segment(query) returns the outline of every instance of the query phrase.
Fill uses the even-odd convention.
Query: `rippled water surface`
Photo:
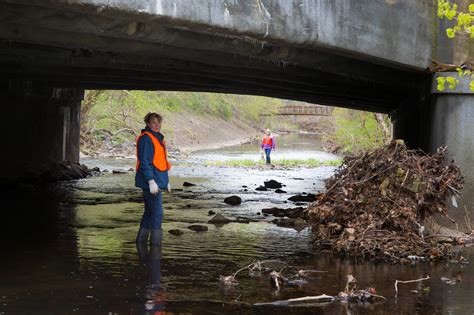
[[[11,210],[25,213],[31,220],[24,224],[12,219],[13,226],[3,243],[0,284],[0,314],[164,314],[208,314],[294,313],[299,314],[474,314],[474,273],[472,265],[462,266],[454,263],[399,266],[342,260],[325,253],[316,253],[311,247],[311,234],[308,228],[298,233],[292,229],[281,228],[272,223],[273,218],[260,215],[262,208],[274,207],[295,207],[287,198],[300,192],[313,192],[323,189],[323,180],[332,174],[334,168],[326,167],[311,169],[245,169],[208,167],[205,161],[235,158],[258,158],[258,147],[247,145],[196,153],[176,163],[172,170],[173,193],[164,195],[164,238],[161,246],[136,246],[134,241],[143,209],[141,192],[133,187],[134,173],[120,175],[108,174],[13,196]],[[267,275],[250,277],[245,272],[238,276],[239,284],[232,288],[221,286],[219,275],[228,275],[256,260],[279,259],[299,269],[313,269],[325,272],[316,273],[302,286],[286,286],[280,291],[273,290]],[[326,293],[334,296],[343,289],[348,274],[355,275],[361,287],[375,285],[378,293],[388,299],[365,304],[358,304],[337,302],[297,307],[257,307],[252,304]],[[318,150],[318,140],[310,136],[277,138],[279,146],[276,154],[290,158],[335,158]],[[243,217],[252,219],[251,223],[232,223],[221,226],[207,224],[209,209],[233,219]],[[127,169],[133,166],[134,160],[83,160],[90,166]],[[286,194],[278,194],[272,191],[259,192],[254,189],[270,178],[283,183]],[[432,279],[421,284],[401,284],[397,298],[394,291],[394,281],[421,278],[427,275]],[[243,198],[240,206],[227,206],[222,200],[231,194]],[[202,224],[209,228],[208,232],[197,233],[186,228],[192,224]],[[439,277],[455,277],[461,281],[455,285],[445,285]],[[177,237],[168,233],[172,229],[180,229],[185,233]],[[182,187],[184,180],[197,185],[192,187]],[[473,259],[472,250],[466,252],[466,257]]]

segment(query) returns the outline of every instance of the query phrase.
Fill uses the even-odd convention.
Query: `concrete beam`
[[[425,69],[433,57],[433,34],[437,34],[437,21],[435,1],[427,0],[416,1],[408,0],[350,0],[337,2],[321,0],[308,1],[266,0],[258,0],[254,2],[240,0],[204,0],[197,2],[193,0],[182,0],[178,1],[166,0],[147,1],[143,0],[70,0],[66,1],[40,0],[31,1],[23,0],[1,0],[5,3],[25,4],[53,8],[59,8],[65,12],[77,11],[90,16],[100,16],[143,23],[152,20],[195,32],[205,34],[217,34],[236,37],[247,37],[266,43],[315,49],[325,49],[358,59],[374,61],[399,67],[406,67],[421,70]],[[126,32],[140,36],[140,28],[132,25],[125,28]]]

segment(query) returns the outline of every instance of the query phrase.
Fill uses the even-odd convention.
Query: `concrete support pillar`
[[[462,199],[457,209],[450,210],[450,214],[461,226],[465,226],[464,221],[464,205],[474,222],[474,92],[469,89],[469,79],[463,79],[455,90],[436,91],[436,74],[431,89],[431,96],[423,104],[415,104],[411,107],[406,106],[394,115],[394,137],[404,139],[409,146],[422,149],[427,152],[433,152],[442,145],[448,145],[448,160],[454,160],[460,166],[465,179],[465,186]],[[456,73],[448,74],[443,72],[443,76],[451,75],[457,77]]]
[[[52,163],[64,160],[79,161],[80,106],[83,96],[83,90],[73,89],[54,88],[40,82],[17,80],[7,80],[0,82],[0,110],[1,114],[0,123],[2,134],[6,137],[5,149],[0,159],[4,171],[0,173],[0,179],[7,180],[16,179],[24,177],[35,177],[50,167]]]

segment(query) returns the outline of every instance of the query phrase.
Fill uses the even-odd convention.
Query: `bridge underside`
[[[0,61],[2,86],[7,87],[11,80],[34,81],[53,87],[71,87],[83,89],[127,89],[219,92],[267,96],[388,113],[403,104],[415,101],[420,97],[420,90],[430,78],[425,72],[407,67],[380,61],[360,54],[344,52],[322,47],[308,47],[282,42],[252,39],[244,34],[228,34],[196,25],[185,27],[180,23],[164,19],[158,20],[148,16],[132,16],[85,6],[52,5],[50,1],[0,1]]]

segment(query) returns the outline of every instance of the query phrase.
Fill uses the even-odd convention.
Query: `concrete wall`
[[[459,223],[460,227],[465,227],[464,220],[464,205],[469,212],[472,219],[474,216],[474,116],[474,92],[469,89],[469,79],[463,79],[455,90],[438,91],[436,87],[436,77],[450,75],[456,76],[456,73],[435,74],[431,88],[432,96],[419,104],[407,104],[394,115],[394,137],[404,139],[412,148],[420,148],[427,152],[435,152],[440,146],[447,145],[448,149],[447,161],[454,160],[460,167],[465,178],[465,185],[462,199],[458,208],[451,208],[450,215]],[[450,225],[446,219],[443,224]]]
[[[433,28],[437,18],[433,0],[347,0],[339,1],[317,0],[258,0],[254,1],[240,0],[155,0],[151,1],[139,0],[69,0],[67,4],[92,5],[106,14],[107,10],[126,12],[133,14],[149,15],[159,19],[166,19],[188,28],[201,29],[211,32],[219,30],[229,35],[246,35],[260,40],[269,41],[284,42],[291,45],[339,50],[344,53],[359,54],[363,58],[379,59],[388,62],[425,70],[432,58]]]
[[[469,89],[468,84],[469,80],[464,79],[455,91],[449,90],[445,92],[438,92],[434,86],[433,91],[434,95],[432,103],[431,126],[431,133],[429,147],[432,152],[442,145],[448,145],[448,160],[454,160],[460,166],[465,180],[465,186],[463,192],[463,197],[457,209],[451,208],[452,217],[464,227],[464,205],[469,213],[474,224],[474,92]]]
[[[1,155],[1,164],[6,166],[0,174],[0,179],[17,179],[24,176],[34,177],[42,173],[50,167],[52,163],[65,160],[79,162],[79,137],[80,127],[79,123],[80,105],[83,95],[83,91],[74,89],[59,89],[46,86],[37,82],[30,82],[10,80],[2,82],[0,97],[1,109],[1,118],[0,125],[6,141],[2,146],[5,153]]]

